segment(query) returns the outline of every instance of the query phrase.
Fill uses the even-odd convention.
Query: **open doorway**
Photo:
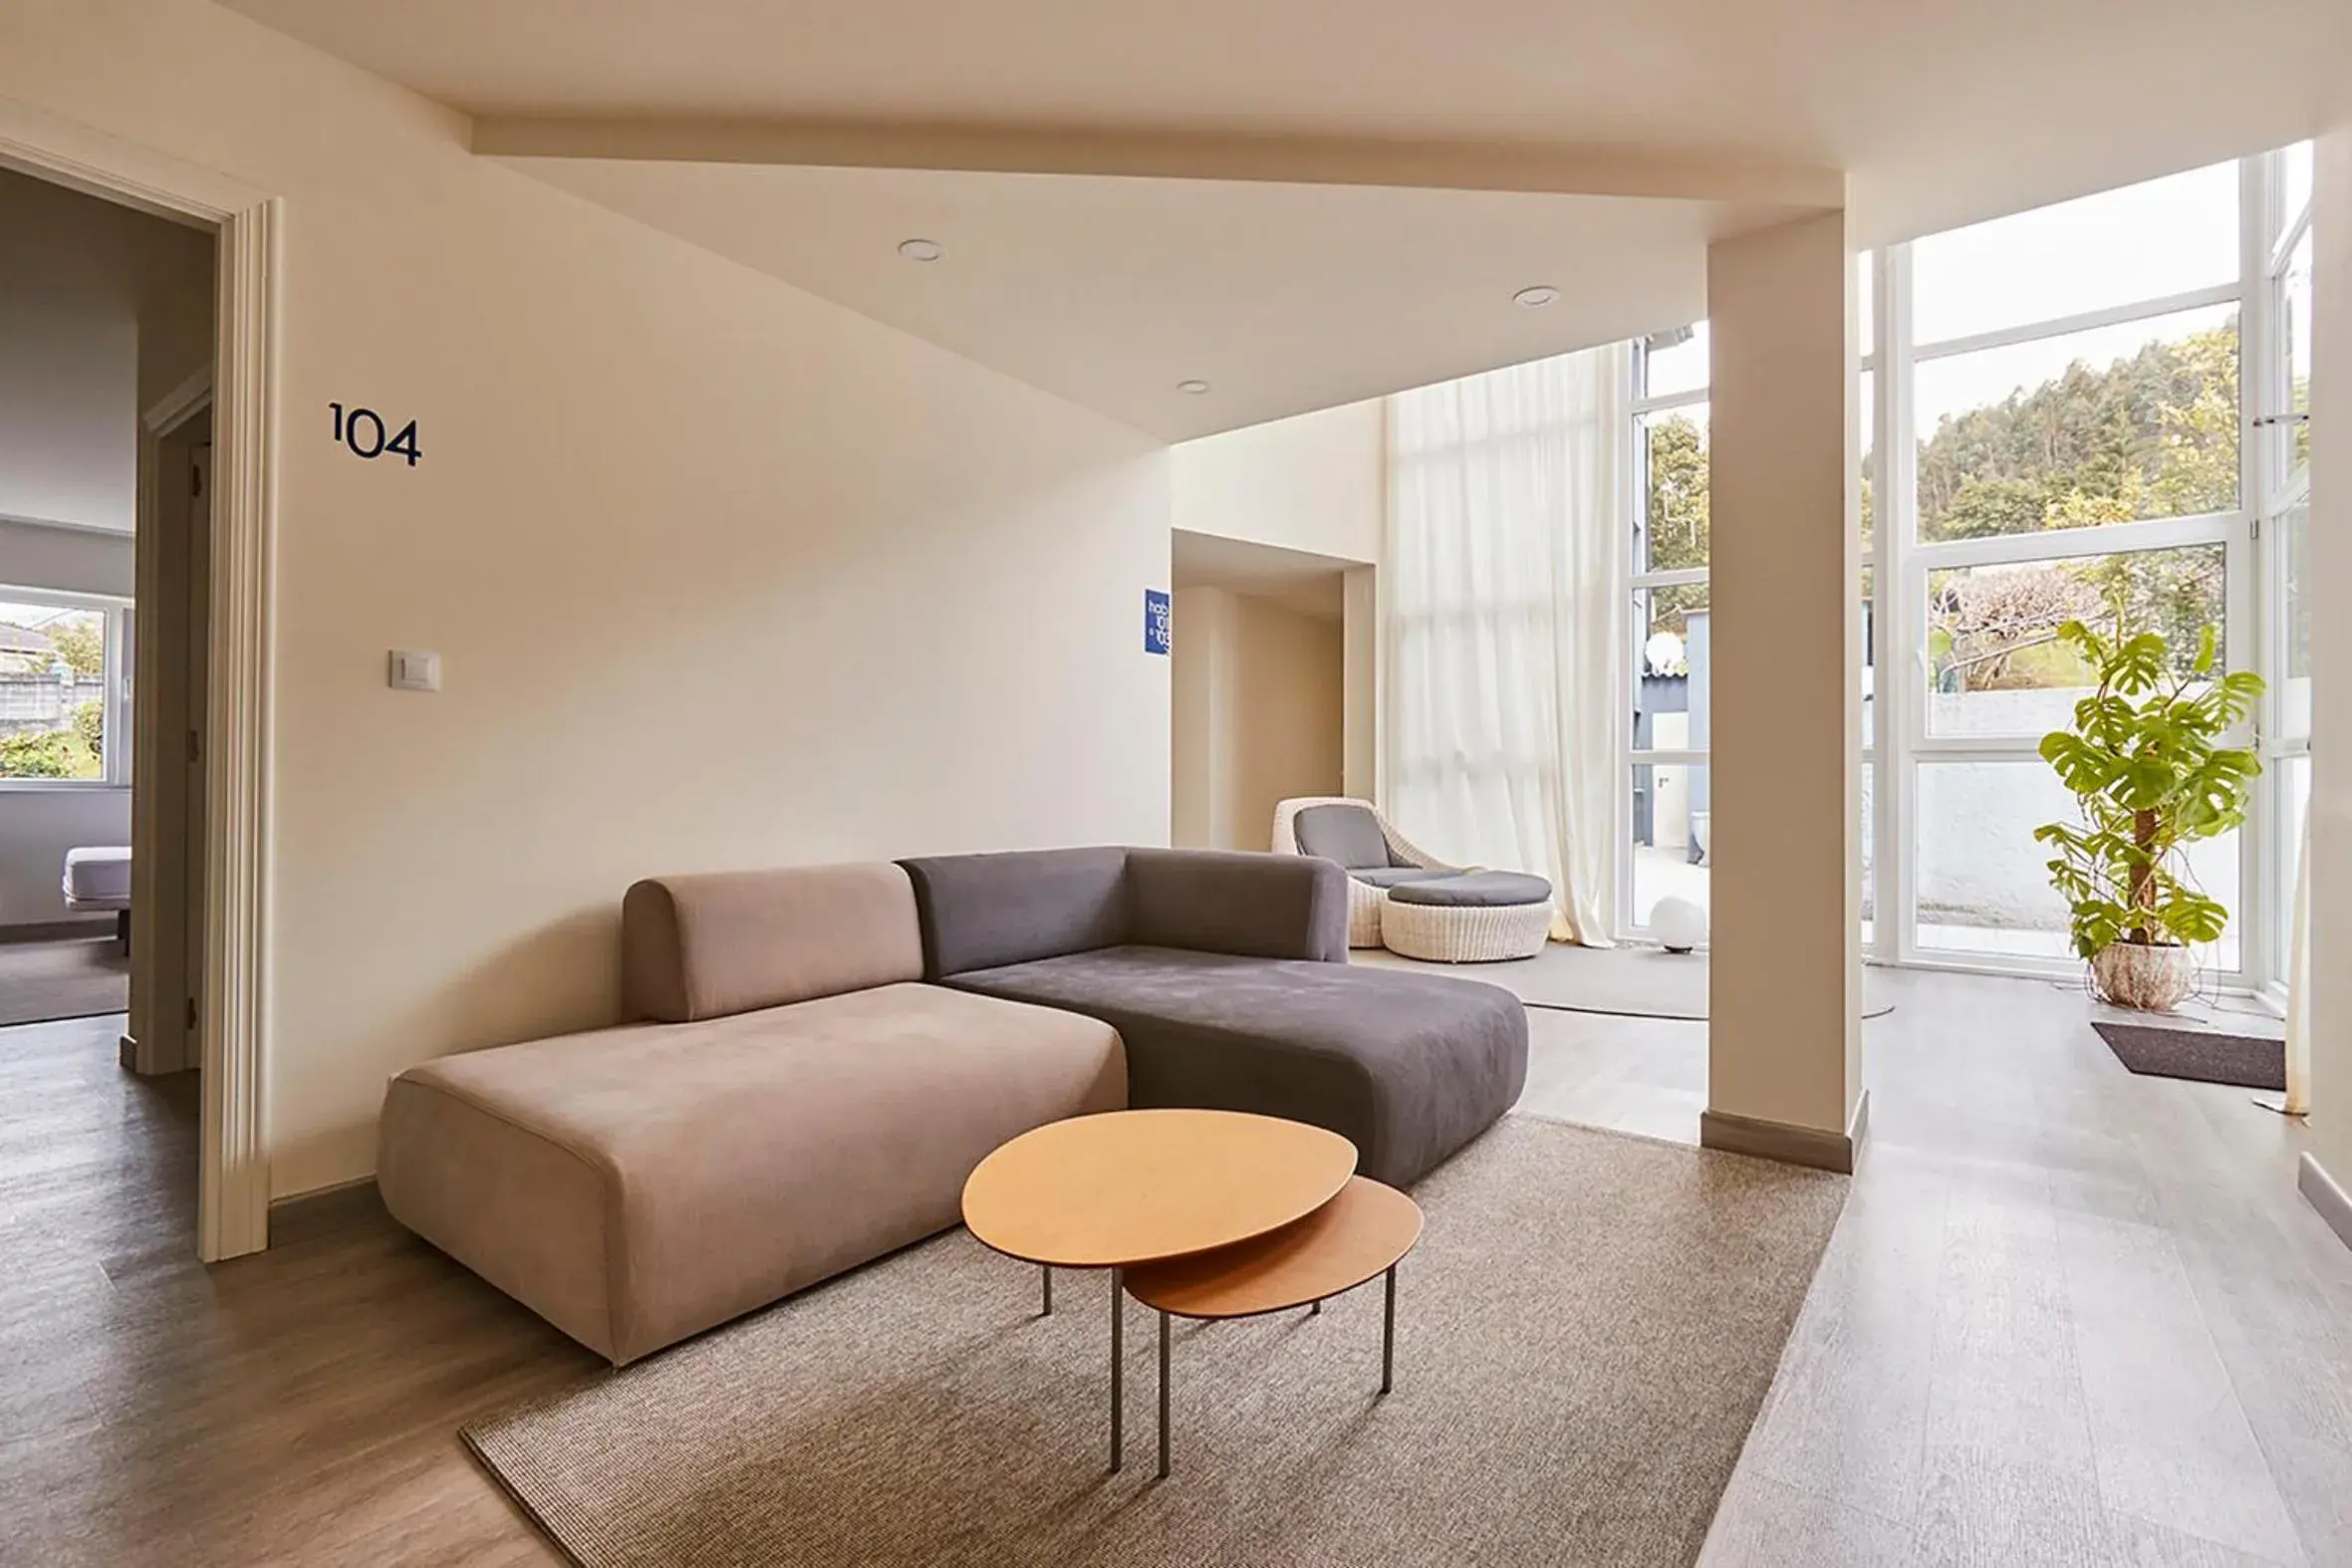
[[[1277,802],[1290,797],[1369,793],[1370,653],[1370,615],[1368,585],[1350,578],[1367,578],[1373,569],[1341,559],[1176,529],[1172,549],[1175,613],[1172,682],[1172,843],[1178,847],[1267,850]]]
[[[216,230],[154,215],[31,175],[0,168],[0,1079],[16,1130],[43,1147],[4,1151],[152,1194],[169,1189],[175,1228],[191,1237],[203,1106],[192,1023],[201,944],[203,797],[188,760],[201,728],[209,620],[210,402],[216,332]]]

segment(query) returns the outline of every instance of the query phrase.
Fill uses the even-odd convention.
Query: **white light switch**
[[[389,683],[393,689],[436,692],[440,687],[440,660],[437,653],[411,650],[392,650],[389,660]]]

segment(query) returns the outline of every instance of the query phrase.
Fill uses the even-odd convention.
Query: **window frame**
[[[2267,569],[2255,552],[2261,494],[2253,413],[2269,317],[2261,267],[2269,251],[2268,202],[2275,187],[2275,155],[2238,159],[2240,276],[2232,283],[2135,300],[1926,344],[1913,342],[1911,246],[1892,246],[1878,258],[1876,340],[1887,373],[1876,377],[1873,564],[1880,658],[1874,680],[1876,746],[1865,750],[1865,765],[1880,764],[1874,783],[1875,922],[1864,948],[1873,959],[1912,966],[2064,977],[2080,969],[2074,958],[1997,954],[1925,944],[1919,915],[1920,768],[1949,763],[2038,760],[2038,737],[1930,735],[1926,610],[1930,576],[1940,569],[2017,564],[2201,545],[2223,548],[2225,655],[2231,667],[2272,670],[2261,583]],[[1918,537],[1917,446],[1913,397],[1919,364],[2229,304],[2238,310],[2238,505],[2226,511],[1972,539],[1926,541]],[[2240,989],[2270,970],[2272,947],[2267,888],[2274,875],[2264,827],[2266,790],[2258,791],[2238,841],[2239,882],[2232,919],[2238,966],[2216,972],[2224,988]]]
[[[1631,612],[1636,596],[1651,590],[1706,585],[1710,580],[1712,566],[1655,571],[1641,569],[1648,518],[1648,448],[1643,427],[1651,415],[1708,405],[1712,383],[1657,395],[1647,394],[1648,341],[1636,340],[1627,361],[1623,398],[1626,414],[1620,423],[1621,516],[1625,523],[1614,591],[1629,614],[1624,638],[1627,666],[1617,699],[1616,727],[1618,735],[1613,834],[1614,929],[1617,940],[1653,940],[1652,928],[1635,916],[1636,862],[1633,847],[1635,769],[1642,767],[1709,768],[1709,747],[1636,747],[1634,732],[1634,701],[1640,686],[1642,649],[1647,640],[1647,624],[1635,625]]]
[[[102,775],[88,779],[18,778],[0,777],[0,793],[35,793],[61,791],[128,790],[131,785],[132,697],[134,600],[121,596],[0,584],[0,602],[62,610],[96,611],[104,615],[105,743],[102,750]]]
[[[2263,671],[2269,683],[2258,716],[2257,750],[2263,764],[2248,822],[2262,865],[2263,962],[2248,974],[2263,998],[2283,1014],[2286,1005],[2294,883],[2302,846],[2300,824],[2294,820],[2286,763],[2312,755],[2308,722],[2297,732],[2287,721],[2286,689],[2291,657],[2286,515],[2310,496],[2309,464],[2296,471],[2292,458],[2292,434],[2309,416],[2293,410],[2287,348],[2287,285],[2295,254],[2311,228],[2316,195],[2307,193],[2298,212],[2284,212],[2290,148],[2263,154],[2263,182],[2250,247],[2262,267],[2255,303],[2262,319],[2247,381],[2254,393],[2245,399],[2249,484],[2256,486],[2254,528]]]

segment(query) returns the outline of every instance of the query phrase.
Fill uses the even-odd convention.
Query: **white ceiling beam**
[[[1835,169],[1760,160],[1741,154],[1663,151],[1625,146],[1368,139],[827,121],[595,117],[492,117],[475,120],[471,146],[478,155],[519,158],[724,163],[1174,178],[1687,199],[1830,210],[1845,204],[1846,175]]]

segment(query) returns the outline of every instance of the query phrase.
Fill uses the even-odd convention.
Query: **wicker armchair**
[[[1378,824],[1394,864],[1444,872],[1459,870],[1414,846],[1370,802],[1344,797],[1305,797],[1282,800],[1276,808],[1270,845],[1275,854],[1302,854],[1296,834],[1296,819],[1301,812],[1312,807],[1334,805],[1362,807]],[[1387,890],[1352,874],[1349,879],[1349,945],[1360,948],[1383,946],[1382,921]]]

